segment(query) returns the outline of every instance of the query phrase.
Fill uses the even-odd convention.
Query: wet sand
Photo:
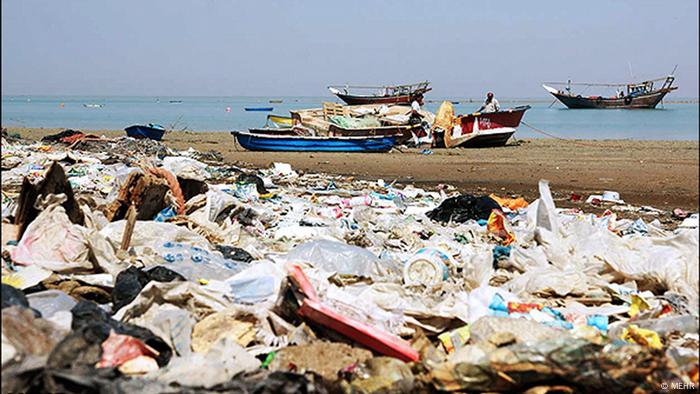
[[[382,178],[388,183],[394,181],[419,185],[452,184],[464,192],[477,193],[518,194],[530,199],[537,198],[537,183],[539,179],[548,179],[555,196],[564,197],[574,192],[583,196],[608,190],[617,191],[626,202],[636,205],[649,205],[663,209],[681,208],[698,211],[699,141],[573,140],[535,139],[511,141],[506,147],[477,149],[432,149],[432,155],[421,154],[419,149],[405,149],[380,154],[273,152],[249,152],[234,144],[232,136],[226,132],[175,132],[165,135],[164,143],[177,150],[192,148],[199,150],[220,152],[226,161],[245,166],[266,167],[275,162],[288,162],[297,170],[337,174],[373,179]],[[19,133],[23,138],[37,139],[63,129],[35,129],[7,128],[8,133]],[[123,131],[90,131],[90,133],[112,137],[125,135]]]

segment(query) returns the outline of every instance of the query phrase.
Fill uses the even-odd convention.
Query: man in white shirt
[[[423,121],[423,116],[420,112],[423,104],[423,98],[422,94],[418,94],[420,95],[415,96],[411,104],[411,111],[409,117],[408,124],[412,126],[417,126],[422,125]],[[428,133],[423,126],[418,127],[413,127],[412,133],[414,137],[414,141],[415,145],[420,145],[424,139],[429,139]]]
[[[484,104],[477,112],[489,113],[493,112],[497,112],[500,110],[500,106],[498,102],[494,97],[494,96],[493,92],[488,92],[487,97],[484,103]]]
[[[422,119],[422,115],[420,115],[420,111],[423,104],[423,96],[421,95],[417,95],[414,99],[411,104],[412,111],[411,112],[411,117],[415,116]]]

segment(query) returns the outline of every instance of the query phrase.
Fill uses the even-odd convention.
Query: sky
[[[377,85],[431,81],[436,97],[480,97],[489,89],[501,97],[548,97],[540,85],[544,81],[620,82],[664,76],[677,64],[678,97],[698,97],[698,0],[493,1],[453,1],[375,0],[329,1],[125,0],[115,1],[81,0],[2,0],[1,86],[3,95],[82,95],[207,96],[326,96],[326,86],[334,84]]]

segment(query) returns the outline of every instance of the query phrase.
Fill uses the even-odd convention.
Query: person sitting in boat
[[[487,95],[486,99],[483,105],[477,112],[488,113],[494,112],[498,112],[500,110],[500,106],[498,102],[495,98],[493,92],[488,92]]]

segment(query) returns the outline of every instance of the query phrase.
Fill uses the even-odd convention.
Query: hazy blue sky
[[[109,1],[2,0],[2,95],[32,94],[71,95],[327,95],[326,85],[334,83],[377,84],[431,80],[435,96],[480,96],[489,88],[502,97],[548,96],[539,84],[546,80],[629,81],[629,61],[635,78],[641,79],[665,75],[677,64],[678,97],[698,97],[698,0],[665,1],[558,1],[317,1],[131,0]]]

